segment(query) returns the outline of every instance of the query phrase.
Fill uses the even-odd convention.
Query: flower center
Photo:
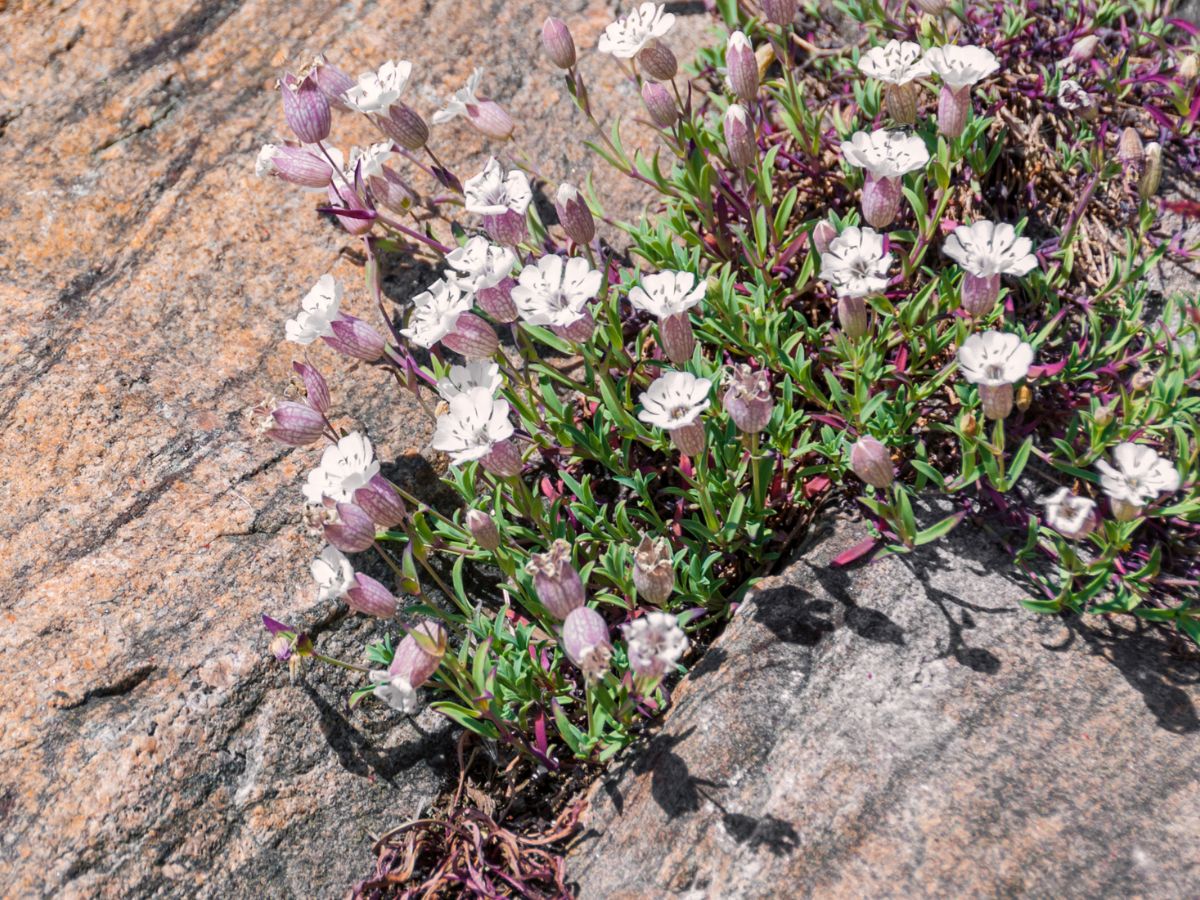
[[[1002,380],[1004,377],[1004,368],[1002,365],[993,363],[986,366],[985,369],[985,375],[990,380]]]

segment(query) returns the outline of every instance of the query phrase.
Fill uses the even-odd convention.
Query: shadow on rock
[[[737,813],[726,812],[722,817],[722,823],[725,829],[737,843],[747,845],[751,850],[766,849],[776,856],[785,856],[795,851],[799,845],[799,835],[791,824],[773,815],[768,815],[758,818]]]
[[[1141,695],[1146,707],[1154,716],[1159,727],[1174,734],[1190,734],[1200,731],[1200,720],[1193,700],[1181,686],[1195,686],[1200,684],[1200,662],[1192,652],[1185,656],[1183,651],[1172,646],[1172,636],[1153,626],[1142,625],[1136,630],[1123,630],[1110,624],[1106,630],[1086,624],[1073,616],[1067,623],[1068,627],[1087,644],[1092,653],[1108,660]]]
[[[402,772],[422,762],[430,763],[439,774],[448,774],[449,768],[445,757],[446,733],[445,729],[422,734],[419,740],[407,741],[392,749],[377,748],[367,736],[357,729],[333,706],[312,687],[306,684],[303,689],[318,710],[318,724],[328,744],[338,757],[339,764],[350,773],[364,777],[374,775],[390,783]]]
[[[832,618],[833,604],[827,600],[816,598],[810,591],[794,586],[785,586],[758,591],[755,595],[754,620],[768,629],[780,640],[786,643],[813,646],[836,628]]]

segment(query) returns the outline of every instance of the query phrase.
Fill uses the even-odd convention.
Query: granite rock
[[[410,723],[377,706],[345,709],[350,681],[336,674],[304,675],[296,686],[267,654],[261,612],[311,628],[320,650],[353,659],[386,628],[317,603],[305,567],[321,545],[301,527],[299,483],[317,452],[279,448],[247,434],[243,412],[265,394],[285,391],[297,348],[282,341],[282,323],[314,280],[330,270],[347,284],[346,310],[369,317],[355,242],[315,212],[318,199],[253,175],[258,146],[286,135],[273,81],[285,65],[300,65],[322,50],[353,74],[400,55],[415,63],[414,104],[428,117],[478,64],[487,70],[485,89],[515,114],[521,145],[551,182],[590,172],[584,125],[538,47],[539,23],[551,10],[571,21],[602,113],[636,112],[634,92],[611,62],[588,50],[614,11],[609,3],[318,2],[314,0],[133,0],[121,3],[1,4],[0,165],[0,368],[0,688],[0,896],[336,896],[361,875],[370,859],[370,836],[414,815],[443,788],[454,739],[432,712]],[[362,366],[348,368],[326,348],[314,347],[312,358],[330,376],[340,424],[366,428],[394,476],[420,492],[435,479],[421,454],[432,430],[418,409]],[[435,129],[434,147],[466,178],[496,151],[460,122]],[[596,187],[615,217],[637,218],[646,197],[602,169]],[[387,292],[402,302],[432,270],[428,256],[391,260]],[[685,59],[710,23],[699,3],[681,11],[676,48]],[[336,132],[361,143],[374,137],[341,118]]]
[[[1117,622],[1037,617],[1017,605],[1025,593],[1005,555],[966,528],[918,552],[848,569],[832,568],[831,558],[864,537],[863,525],[838,519],[836,526],[783,572],[759,585],[677,691],[663,727],[593,787],[587,834],[567,863],[584,900],[674,897],[1101,896],[1191,896],[1200,891],[1200,793],[1195,789],[1200,753],[1200,664],[1194,648],[1162,633]]]

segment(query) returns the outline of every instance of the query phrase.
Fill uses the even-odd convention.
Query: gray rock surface
[[[678,689],[664,726],[594,787],[587,836],[568,861],[583,900],[674,897],[1149,896],[1193,896],[1200,892],[1200,798],[1196,774],[1200,765],[1200,665],[1194,648],[1129,624],[1040,618],[1017,606],[1024,593],[1006,556],[964,527],[948,539],[912,554],[846,570],[831,568],[829,560],[865,535],[863,526],[841,521],[778,577],[764,581]]]

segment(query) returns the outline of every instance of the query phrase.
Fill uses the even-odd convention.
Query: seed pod
[[[637,55],[637,59],[647,77],[656,81],[670,81],[676,75],[678,68],[677,60],[670,48],[657,39],[651,39]]]
[[[494,355],[499,347],[499,342],[495,332],[487,322],[473,313],[463,313],[458,317],[453,331],[443,337],[442,344],[470,359],[487,359]]]
[[[347,591],[346,600],[351,609],[364,614],[382,618],[390,618],[395,615],[398,607],[398,601],[386,587],[374,579],[362,573],[356,573],[354,577],[354,586]]]
[[[523,462],[520,452],[511,440],[506,440],[493,445],[490,451],[480,459],[480,464],[489,472],[498,477],[514,477],[520,475],[523,468]]]
[[[688,425],[670,430],[671,441],[681,454],[693,458],[698,457],[705,452],[706,442],[706,436],[703,424],[698,420]]]
[[[916,84],[912,81],[902,84],[886,84],[884,98],[888,112],[896,123],[902,125],[915,125],[917,117],[917,106],[918,92]]]
[[[902,195],[899,179],[890,177],[878,178],[868,171],[862,192],[862,211],[864,220],[875,229],[882,229],[892,224],[899,212]]]
[[[632,578],[640,599],[660,606],[670,597],[675,585],[675,578],[670,544],[664,537],[653,539],[648,535],[643,535],[642,539],[635,551]]]
[[[687,311],[662,318],[659,323],[659,335],[663,351],[669,360],[677,365],[682,365],[692,357],[696,344],[694,332]]]
[[[563,648],[569,658],[590,681],[599,680],[608,669],[612,654],[612,650],[607,623],[599,613],[587,606],[580,606],[569,613],[564,621],[562,632]]]
[[[1027,410],[1031,404],[1032,400],[1032,392],[1028,385],[1022,385],[1016,392],[1015,404],[1018,410],[1023,411]]]
[[[354,501],[375,523],[384,528],[390,528],[404,521],[407,511],[404,502],[392,484],[381,475],[377,474],[363,487],[356,490],[354,494]]]
[[[527,573],[531,575],[538,598],[547,611],[557,619],[563,620],[574,610],[584,605],[585,599],[584,587],[580,575],[571,562],[570,544],[561,539],[556,539],[546,553],[533,555],[526,567]]]
[[[290,73],[286,73],[279,83],[285,119],[293,132],[303,144],[316,144],[328,138],[331,128],[331,113],[329,99],[320,89],[311,75],[301,79]]]
[[[386,342],[376,329],[360,318],[344,314],[329,324],[333,334],[322,338],[324,342],[343,355],[369,362],[374,362],[384,355]]]
[[[376,531],[375,524],[369,516],[354,503],[336,503],[336,521],[327,522],[324,527],[324,536],[327,542],[343,552],[361,552],[367,550],[374,544]]]
[[[1144,144],[1138,132],[1131,127],[1126,127],[1123,131],[1119,140],[1117,156],[1119,161],[1126,167],[1139,166],[1144,158]]]

